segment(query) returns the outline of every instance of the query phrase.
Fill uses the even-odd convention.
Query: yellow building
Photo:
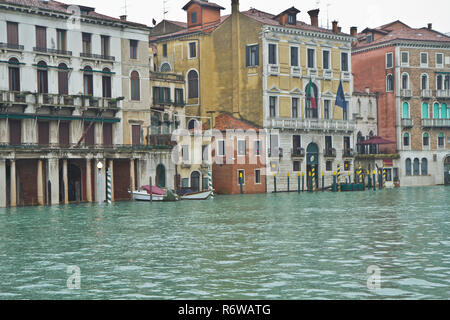
[[[169,64],[172,70],[185,74],[186,90],[186,115],[205,117],[210,116],[214,119],[222,111],[272,131],[266,147],[266,163],[270,169],[268,175],[278,174],[281,179],[289,174],[306,173],[313,171],[326,173],[327,182],[332,180],[331,173],[338,165],[352,171],[354,141],[352,137],[355,125],[350,116],[353,81],[351,70],[351,45],[354,38],[339,31],[337,22],[333,22],[333,30],[318,27],[318,10],[310,10],[311,24],[297,21],[298,10],[293,7],[275,15],[253,9],[239,12],[239,0],[231,0],[232,15],[221,16],[220,12],[223,8],[213,3],[199,0],[192,0],[183,8],[187,13],[187,28],[174,33],[154,37],[151,42],[158,47],[157,69]],[[348,106],[345,111],[334,104],[341,80]],[[307,94],[309,84],[317,103],[315,109]],[[268,193],[273,190],[272,179],[268,179]],[[285,181],[278,181],[279,190],[285,188]]]

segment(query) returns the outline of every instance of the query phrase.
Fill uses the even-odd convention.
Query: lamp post
[[[103,201],[103,190],[102,178],[102,174],[103,164],[100,160],[97,164],[98,171],[97,172],[97,197],[99,205],[102,205]]]

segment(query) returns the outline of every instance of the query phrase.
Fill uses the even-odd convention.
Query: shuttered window
[[[139,125],[132,125],[132,145],[140,145],[141,143],[140,139],[141,137],[141,126]]]
[[[68,95],[68,70],[67,65],[66,65],[62,63],[58,67],[58,93],[61,95]]]
[[[93,95],[93,79],[92,68],[90,67],[85,67],[84,70],[85,70],[83,78],[84,90],[84,94],[87,95]]]
[[[101,36],[101,55],[104,56],[109,56],[110,54],[110,37],[108,36]]]
[[[15,58],[11,58],[9,61],[10,64],[8,69],[9,73],[9,90],[12,91],[20,91],[20,70],[18,66],[13,64],[18,63],[20,62]]]
[[[104,74],[102,77],[102,89],[103,97],[106,98],[111,98],[111,76],[108,74]],[[103,71],[106,72],[110,72],[110,69],[106,68],[104,68]]]
[[[21,120],[11,120],[11,118],[8,122],[9,124],[10,144],[13,145],[20,145],[21,143]]]
[[[291,66],[299,67],[299,48],[297,47],[291,47]]]
[[[47,48],[46,29],[45,27],[37,26],[36,27],[36,48],[40,49],[44,49]]]
[[[308,64],[308,68],[315,68],[315,49],[308,49],[307,52]]]
[[[58,138],[60,146],[68,146],[69,144],[69,122],[61,122],[59,125],[59,138]]]
[[[188,73],[188,97],[191,98],[198,98],[199,96],[199,92],[198,88],[199,84],[199,79],[198,74],[196,71],[192,70]]]
[[[7,22],[7,43],[10,44],[17,45],[19,44],[18,31],[18,24],[14,22]]]
[[[67,49],[66,32],[66,30],[63,30],[57,29],[57,49],[61,51],[66,51]]]
[[[38,122],[38,144],[41,145],[48,145],[49,143],[49,122]]]
[[[83,33],[82,35],[82,39],[83,53],[87,54],[91,54],[91,34],[87,33]]]
[[[112,146],[113,144],[112,125],[111,123],[104,123],[103,126],[103,144],[106,146]]]
[[[139,75],[137,71],[133,71],[131,74],[130,78],[131,88],[131,100],[138,101],[140,100],[140,80]]]
[[[137,40],[130,40],[130,59],[137,59],[138,42]]]
[[[89,127],[89,130],[86,135],[85,138],[85,145],[88,146],[93,146],[95,143],[95,125],[94,123],[91,127],[90,124],[92,123],[88,122],[85,122],[84,125],[84,131],[86,131]]]
[[[269,44],[269,64],[277,64],[277,45],[275,44]]]
[[[37,79],[38,93],[48,93],[48,69],[47,65],[44,61],[40,61],[37,65]]]

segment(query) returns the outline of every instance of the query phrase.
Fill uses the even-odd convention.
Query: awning
[[[371,139],[363,141],[358,142],[357,145],[380,145],[395,144],[395,142],[387,140],[378,136],[375,136],[371,138]]]

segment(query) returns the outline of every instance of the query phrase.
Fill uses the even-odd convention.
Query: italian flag
[[[312,87],[312,82],[311,77],[308,86],[306,95],[308,99],[309,99],[311,103],[311,107],[315,109],[317,109],[316,96],[315,98],[313,90],[314,91]]]

